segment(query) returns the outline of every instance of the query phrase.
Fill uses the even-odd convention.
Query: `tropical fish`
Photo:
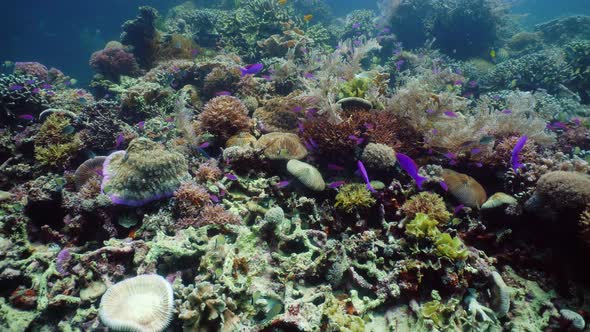
[[[125,138],[123,133],[120,133],[117,138],[116,141],[115,147],[116,149],[120,147],[123,142],[124,142]]]
[[[297,106],[293,107],[290,111],[294,113],[298,113],[302,111],[304,109],[300,106]]]
[[[290,181],[286,180],[285,180],[278,182],[275,186],[278,188],[283,188],[289,185],[290,183]]]
[[[287,0],[278,0],[278,3],[281,5],[286,5],[287,4]]]
[[[363,163],[359,160],[357,163],[357,166],[359,171],[363,178],[366,183],[366,188],[372,192],[376,192],[374,188],[371,186],[369,178],[366,170]]]
[[[495,59],[496,55],[496,52],[493,48],[490,52],[490,57],[493,59]]]
[[[231,92],[227,91],[219,91],[221,92],[216,92],[215,95],[218,96],[231,96],[232,94]]]
[[[430,114],[434,114],[436,111],[432,109],[427,109],[425,112],[430,115]]]
[[[27,85],[34,84],[36,81],[34,79],[30,79],[30,80],[25,81],[26,86]]]
[[[240,68],[242,74],[240,75],[243,76],[250,75],[254,75],[260,72],[264,68],[263,64],[259,63],[254,63],[256,64],[249,64],[242,68]]]
[[[303,18],[303,19],[305,22],[309,22],[313,19],[313,15],[311,14],[307,14],[309,15],[305,15]]]
[[[444,191],[448,191],[449,190],[448,186],[444,180],[440,180],[442,181],[439,181],[439,184]]]
[[[523,166],[521,162],[519,160],[519,154],[522,149],[526,143],[527,139],[527,135],[523,135],[525,136],[520,137],[513,149],[511,155],[511,164],[514,171],[516,172]]]
[[[454,208],[453,216],[454,215],[458,215],[457,214],[462,211],[465,206],[464,204],[460,204]]]
[[[209,196],[212,202],[213,201],[214,203],[218,203],[220,201],[218,196],[213,194],[210,194]]]
[[[33,94],[38,94],[40,92],[40,88],[36,87],[38,88],[34,88],[31,92]]]
[[[336,181],[328,184],[328,188],[330,188],[334,189],[339,187],[345,184],[345,181]]]
[[[452,118],[456,118],[458,117],[457,113],[454,112],[450,110],[446,110],[448,111],[444,111],[443,114],[447,116]]]
[[[351,140],[355,141],[355,144],[358,145],[362,144],[364,140],[363,138],[360,138],[354,135],[350,135],[347,137]]]
[[[396,153],[396,158],[401,168],[409,174],[415,181],[418,188],[422,190],[422,185],[426,178],[419,175],[418,172],[418,167],[414,161],[408,156],[404,154],[400,153]]]
[[[139,130],[143,130],[145,126],[145,121],[141,121],[137,123],[137,125],[139,129]]]
[[[194,58],[194,56],[198,55],[199,51],[198,49],[193,49],[191,50],[191,54]]]
[[[41,86],[41,88],[45,90],[49,90],[53,88],[52,85],[51,85],[47,83],[43,83]]]
[[[9,91],[18,91],[24,89],[24,86],[19,84],[13,84],[9,86]]]
[[[198,146],[201,148],[206,148],[210,146],[210,142],[207,141],[207,142],[202,143]]]
[[[361,27],[361,23],[357,23],[359,22],[352,24],[352,28],[355,29],[359,29]]]
[[[225,177],[228,179],[232,181],[234,181],[238,180],[237,176],[231,173],[227,173],[226,172]]]
[[[310,72],[304,74],[304,76],[305,78],[310,79],[314,79],[314,77],[315,77],[313,73],[308,73]]]
[[[510,109],[505,109],[500,112],[503,114],[509,115],[513,113],[514,112]]]
[[[22,114],[24,115],[20,115],[16,118],[23,120],[31,121],[34,120],[34,116],[30,114]]]
[[[341,166],[336,164],[330,163],[329,162],[327,166],[328,168],[329,169],[335,171],[343,171],[344,169],[345,168]]]

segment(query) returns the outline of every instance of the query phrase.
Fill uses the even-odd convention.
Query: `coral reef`
[[[220,140],[224,142],[230,137],[235,134],[250,128],[250,120],[248,117],[248,110],[238,98],[230,96],[220,96],[212,99],[204,106],[203,111],[199,116],[200,125],[201,129],[214,135]]]

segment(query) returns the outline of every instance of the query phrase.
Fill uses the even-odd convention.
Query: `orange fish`
[[[278,0],[278,3],[281,5],[285,5],[287,2],[287,0]]]
[[[305,15],[303,18],[304,21],[307,22],[311,21],[313,19],[313,15],[311,14],[307,14],[309,15]]]

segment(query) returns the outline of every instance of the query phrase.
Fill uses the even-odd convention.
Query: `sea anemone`
[[[220,96],[210,100],[204,107],[203,111],[199,116],[200,125],[201,129],[214,135],[219,139],[224,141],[236,133],[246,130],[250,128],[250,120],[248,116],[248,110],[238,98],[231,96]]]
[[[172,319],[174,307],[173,296],[174,296],[172,287],[168,281],[159,275],[142,275],[132,278],[126,279],[109,287],[107,291],[102,296],[99,309],[99,316],[103,324],[116,331],[145,332],[159,332],[164,330],[169,324]]]

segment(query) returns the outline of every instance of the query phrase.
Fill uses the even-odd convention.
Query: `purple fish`
[[[355,141],[355,144],[358,145],[362,144],[364,141],[364,139],[362,138],[360,138],[354,135],[350,135],[347,137],[351,140]]]
[[[47,94],[49,96],[54,96],[55,94],[55,92],[53,91],[47,91],[46,95]]]
[[[418,172],[418,167],[414,161],[408,156],[404,154],[400,153],[396,153],[396,157],[399,163],[401,168],[409,174],[415,181],[418,188],[422,190],[422,185],[426,178],[419,175]]]
[[[448,191],[449,190],[448,186],[445,181],[441,180],[440,182],[439,180],[439,184],[441,188],[445,191]]]
[[[125,138],[123,133],[120,133],[117,138],[116,141],[115,148],[119,148],[123,142],[124,142]]]
[[[297,126],[299,132],[303,132],[304,130],[304,126],[302,122],[299,122],[298,121]]]
[[[296,106],[292,108],[291,111],[291,112],[295,113],[299,113],[304,109],[300,106]]]
[[[464,82],[461,80],[456,80],[455,82],[454,80],[454,85],[458,86],[462,86]]]
[[[198,55],[199,51],[198,49],[193,49],[191,50],[191,54],[194,58],[194,56]]]
[[[221,92],[216,92],[215,95],[218,96],[231,96],[232,94],[231,92],[227,91],[219,91]]]
[[[307,72],[309,73],[305,73],[304,76],[307,79],[314,79],[315,77],[313,73]]]
[[[432,109],[428,109],[427,108],[426,113],[430,115],[430,114],[434,114],[436,111]]]
[[[212,202],[213,201],[215,203],[219,203],[219,197],[217,195],[211,194],[209,196]]]
[[[145,126],[145,121],[139,121],[141,122],[137,123],[137,125],[139,129],[139,130],[143,130]]]
[[[254,63],[256,64],[249,64],[242,68],[240,68],[242,74],[240,75],[243,76],[250,75],[254,75],[258,73],[263,70],[264,67],[263,64],[259,63]]]
[[[500,112],[503,114],[509,115],[513,113],[514,112],[510,109],[505,109]]]
[[[9,91],[18,91],[24,89],[24,86],[22,85],[17,84],[13,84],[9,86]]]
[[[26,86],[27,85],[34,84],[36,81],[34,79],[30,79],[30,80],[25,81]]]
[[[68,80],[64,82],[64,85],[67,87],[71,86],[72,84],[71,80]]]
[[[289,185],[290,183],[290,181],[286,180],[285,180],[278,182],[275,186],[278,188],[283,188]]]
[[[432,129],[431,132],[433,135],[438,135],[439,131],[436,129]]]
[[[357,23],[352,24],[352,28],[355,29],[359,29],[361,26],[361,24],[357,22]]]
[[[553,127],[556,128],[561,129],[565,129],[563,130],[567,129],[567,126],[561,122],[560,121],[556,121],[558,122],[553,123]]]
[[[38,94],[40,92],[40,88],[36,87],[38,88],[34,88],[31,92],[33,94]]]
[[[365,123],[364,126],[367,130],[371,130],[374,129],[375,125],[374,127],[374,124],[370,123]]]
[[[401,59],[395,62],[396,69],[397,71],[401,71],[401,67],[405,64],[405,60]]]
[[[210,146],[210,142],[207,141],[207,142],[202,143],[198,146],[201,148],[206,148]]]
[[[314,150],[314,147],[306,140],[304,140],[303,143],[307,150],[312,151]]]
[[[469,83],[468,83],[471,88],[476,88],[478,85],[477,81],[471,80],[473,81],[469,81]]]
[[[443,114],[447,116],[452,118],[456,118],[458,117],[457,113],[453,112],[454,111],[446,110],[448,111],[444,111]]]
[[[445,157],[452,160],[457,158],[457,154],[452,152],[448,152],[444,154]]]
[[[453,215],[457,215],[458,213],[462,211],[465,206],[464,204],[459,204],[461,205],[456,206],[454,209]]]
[[[523,166],[521,162],[520,164],[519,158],[519,154],[522,149],[526,143],[527,141],[527,136],[525,135],[521,137],[520,137],[513,149],[511,155],[511,164],[514,171],[516,172]]]
[[[306,112],[306,117],[309,119],[314,117],[319,111],[318,109],[314,108],[308,108]]]
[[[84,96],[86,92],[83,90],[79,90],[75,93],[79,96]]]
[[[363,163],[359,160],[357,163],[357,166],[359,171],[363,178],[366,183],[366,188],[372,192],[376,192],[374,188],[371,186],[369,178],[366,170]]]
[[[318,148],[318,144],[311,138],[307,139],[309,140],[309,142],[313,148]]]
[[[232,181],[234,181],[238,180],[237,176],[231,173],[227,173],[226,172],[225,177],[228,179]]]
[[[575,125],[579,126],[581,125],[581,121],[580,118],[573,118],[572,121]]]
[[[345,181],[336,181],[328,184],[328,188],[330,188],[334,189],[339,187],[345,184]]]
[[[16,118],[23,120],[30,121],[34,120],[34,116],[30,114],[22,114],[24,115],[20,115]]]
[[[51,85],[47,83],[43,83],[41,86],[41,88],[45,90],[49,90],[53,88],[52,85]]]
[[[327,166],[329,170],[338,171],[343,171],[344,169],[345,168],[341,166],[336,164],[330,163],[329,162]]]
[[[474,148],[471,150],[471,154],[474,155],[479,153],[482,151],[478,148]]]

